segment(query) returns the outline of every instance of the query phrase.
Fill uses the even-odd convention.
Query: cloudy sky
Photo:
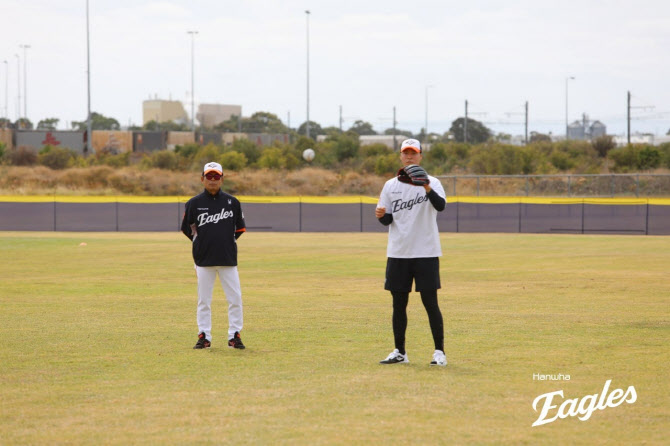
[[[529,131],[564,134],[567,89],[569,121],[581,119],[583,113],[606,124],[610,134],[626,133],[626,92],[632,92],[632,130],[666,134],[670,127],[670,0],[607,1],[583,0],[358,1],[228,0],[90,0],[91,109],[125,125],[142,123],[142,101],[153,97],[182,101],[191,113],[191,30],[198,31],[194,41],[195,103],[241,104],[244,117],[258,111],[270,111],[295,128],[305,121],[307,113],[307,32],[309,28],[309,118],[323,126],[338,126],[341,106],[345,130],[358,119],[370,122],[379,133],[392,125],[394,107],[399,128],[418,132],[428,119],[428,131],[446,132],[454,119],[464,115],[465,101],[469,102],[469,115],[497,132],[523,134],[524,102],[529,103]],[[0,0],[0,61],[8,61],[0,67],[0,114],[15,120],[20,109],[34,123],[46,118],[59,118],[61,129],[87,116],[86,0]],[[24,86],[24,61],[27,65],[27,81]]]

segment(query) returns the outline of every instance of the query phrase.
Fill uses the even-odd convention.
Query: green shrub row
[[[349,170],[380,175],[393,174],[399,167],[398,153],[382,144],[360,146],[357,135],[344,133],[317,143],[307,137],[300,137],[295,144],[276,143],[271,146],[261,147],[248,140],[237,140],[230,146],[188,144],[176,147],[174,151],[166,150],[143,154],[135,153],[110,154],[105,152],[85,157],[65,148],[46,146],[37,154],[24,148],[8,151],[0,144],[0,160],[2,164],[19,166],[42,165],[53,169],[105,165],[117,168],[132,165],[142,169],[158,168],[174,171],[197,171],[207,162],[218,161],[225,170],[238,171],[249,168],[294,170],[310,164],[301,157],[306,148],[313,148],[317,154],[311,165],[333,170]],[[515,146],[494,142],[472,145],[461,143],[434,143],[430,150],[425,151],[422,164],[432,174],[466,173],[495,175],[569,173],[598,173],[609,171],[624,173],[670,167],[670,142],[657,146],[638,144],[615,148],[610,140],[549,142],[542,141],[523,146]]]

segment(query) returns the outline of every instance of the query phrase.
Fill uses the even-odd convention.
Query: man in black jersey
[[[240,202],[233,196],[222,192],[223,173],[221,165],[214,162],[205,164],[201,178],[205,190],[200,194],[190,199],[186,204],[181,230],[192,242],[192,251],[198,282],[198,295],[197,320],[199,333],[197,342],[193,349],[202,349],[211,347],[211,306],[213,289],[217,273],[228,302],[228,317],[229,321],[228,338],[228,347],[239,349],[245,348],[240,336],[243,325],[243,313],[241,289],[237,267],[237,240],[246,229]]]

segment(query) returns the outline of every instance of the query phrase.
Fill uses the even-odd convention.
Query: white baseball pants
[[[228,303],[228,318],[229,322],[228,339],[232,338],[236,332],[240,332],[243,327],[243,311],[241,290],[237,266],[224,266],[202,267],[195,265],[198,282],[198,293],[197,320],[199,332],[204,332],[207,339],[211,341],[212,316],[211,307],[214,284],[218,273],[220,281]]]

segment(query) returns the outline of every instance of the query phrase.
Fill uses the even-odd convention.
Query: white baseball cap
[[[221,175],[223,175],[223,173],[222,168],[220,164],[215,162],[210,162],[206,164],[205,165],[203,171],[203,175],[205,175],[209,172],[216,172]]]
[[[419,141],[415,139],[407,139],[402,142],[400,150],[402,153],[405,149],[409,149],[414,151],[418,153],[421,153],[421,146]]]

